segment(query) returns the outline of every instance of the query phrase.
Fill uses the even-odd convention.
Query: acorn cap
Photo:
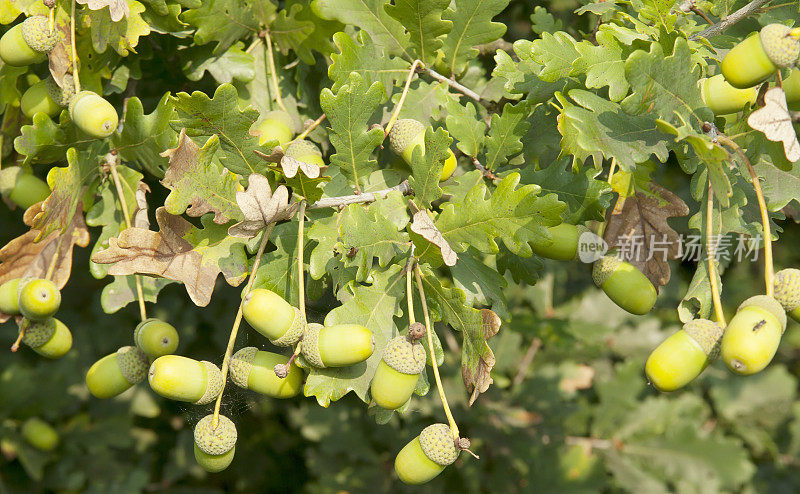
[[[800,42],[797,38],[789,33],[793,30],[786,25],[774,23],[763,27],[760,32],[760,37],[762,46],[767,56],[776,66],[784,68],[793,65],[797,60],[800,53]]]
[[[800,270],[792,268],[782,270],[775,274],[773,281],[774,291],[774,297],[781,305],[786,312],[791,312],[800,306]]]
[[[304,358],[313,366],[319,368],[324,368],[325,366],[321,358],[318,345],[319,333],[324,326],[316,323],[308,323],[305,335],[302,340],[301,345],[301,350]]]
[[[198,405],[201,405],[209,403],[217,398],[223,388],[223,382],[220,369],[214,364],[208,361],[199,362],[205,366],[207,373],[207,383],[205,392],[201,398],[194,403]]]
[[[252,363],[258,351],[257,347],[245,347],[236,352],[231,359],[229,368],[231,379],[237,386],[244,388],[248,388],[248,383],[250,372],[252,368]]]
[[[195,427],[194,432],[194,441],[200,450],[209,455],[218,456],[226,453],[232,449],[235,445],[237,440],[237,431],[233,422],[227,417],[223,415],[218,415],[217,428],[213,427],[213,414],[209,414],[202,418]]]
[[[290,327],[280,338],[270,341],[273,345],[284,347],[293,345],[301,339],[306,331],[307,326],[303,315],[297,307],[293,307],[295,314],[292,324]]]
[[[58,86],[58,85],[52,76],[47,78],[45,85],[48,94],[55,103],[63,107],[68,107],[71,100],[75,94],[74,78],[68,74],[66,74],[63,79],[63,88]]]
[[[56,330],[56,323],[55,319],[51,317],[43,321],[31,321],[27,319],[23,319],[21,324],[28,322],[25,332],[22,339],[22,343],[34,349],[40,347],[49,341],[52,337]]]
[[[724,332],[723,328],[716,322],[706,319],[695,319],[684,324],[683,329],[688,335],[698,343],[706,355],[712,360],[716,359],[719,355],[721,339]]]
[[[24,40],[32,50],[42,53],[49,53],[55,46],[59,39],[59,31],[55,29],[51,33],[49,27],[49,20],[48,16],[36,15],[27,18],[22,24],[22,35]]]
[[[287,147],[284,154],[292,158],[298,159],[310,155],[322,156],[320,149],[312,142],[305,140],[297,140],[290,143]]]
[[[594,284],[598,287],[602,287],[603,285],[624,261],[615,256],[606,255],[595,261],[593,266],[592,277]]]
[[[457,459],[459,452],[456,446],[456,442],[448,425],[439,423],[431,425],[422,430],[419,436],[419,442],[422,450],[429,459],[441,466],[447,466],[453,463]]]
[[[133,385],[143,381],[147,374],[149,365],[147,357],[141,350],[134,346],[124,346],[117,350],[117,364],[121,373],[126,380]]]
[[[410,375],[419,374],[424,370],[426,362],[426,353],[424,347],[419,343],[412,343],[407,336],[399,336],[389,341],[382,357],[384,362],[391,368],[401,373]]]
[[[415,139],[420,133],[425,131],[425,125],[418,121],[413,119],[401,119],[396,121],[389,133],[389,139],[392,150],[397,154],[401,154]]]
[[[24,172],[20,166],[8,166],[0,169],[0,194],[7,196],[13,191],[19,178]]]
[[[770,296],[764,295],[759,295],[748,298],[738,306],[737,312],[747,307],[754,306],[762,308],[775,316],[781,325],[782,332],[786,330],[787,319],[786,314],[782,306],[778,303],[776,299]]]

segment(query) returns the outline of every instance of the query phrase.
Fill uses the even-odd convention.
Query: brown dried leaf
[[[462,365],[462,378],[467,391],[472,393],[468,403],[470,407],[481,393],[485,392],[493,382],[490,374],[496,362],[496,358],[491,350],[488,346],[488,340],[497,334],[500,328],[502,322],[500,318],[496,313],[489,309],[481,309],[480,311],[482,322],[482,339],[487,342],[485,346],[488,351],[481,356],[477,366],[474,370],[470,370],[469,365]]]
[[[785,93],[781,88],[775,87],[768,90],[764,97],[765,106],[754,112],[748,118],[748,123],[750,127],[765,134],[767,139],[774,142],[782,142],[787,160],[794,162],[800,160],[800,143],[792,123],[791,115],[788,110]]]
[[[71,37],[69,23],[56,21],[56,30],[60,31],[61,35],[59,40],[55,47],[48,53],[49,67],[50,72],[59,87],[63,87],[63,82],[64,76],[72,71],[71,52]]]
[[[108,273],[115,276],[137,274],[154,275],[184,283],[191,300],[198,306],[206,306],[210,301],[216,279],[221,272],[230,285],[236,286],[244,280],[249,270],[243,242],[228,236],[225,228],[210,222],[209,216],[203,219],[204,229],[198,229],[180,216],[171,215],[162,207],[156,210],[156,219],[160,229],[156,232],[140,228],[131,228],[122,231],[118,238],[110,239],[108,248],[95,254],[91,261],[100,264],[113,264]]]
[[[107,6],[109,8],[111,20],[114,22],[119,22],[123,17],[127,18],[130,14],[130,10],[126,0],[77,0],[77,3],[85,5],[92,10],[100,10]]]
[[[58,256],[52,279],[59,288],[64,288],[70,276],[72,264],[72,253],[75,245],[82,247],[88,246],[90,239],[89,233],[84,221],[80,204],[71,223],[62,235],[55,231],[39,242],[34,242],[40,232],[35,228],[12,240],[0,249],[0,284],[13,279],[23,277],[34,277],[41,278],[45,277],[53,257],[58,248]],[[34,217],[41,211],[42,202],[30,207],[25,213],[23,219],[26,225],[31,226]],[[0,312],[0,323],[8,320],[10,316]],[[64,237],[61,241],[59,246],[59,237]]]
[[[668,225],[667,218],[684,216],[689,213],[689,209],[679,197],[657,184],[651,182],[649,191],[636,191],[635,195],[622,199],[624,203],[622,208],[615,208],[609,218],[604,238],[610,249],[618,248],[622,258],[635,266],[657,287],[666,285],[670,278],[670,270],[668,260],[678,258],[681,252],[680,235]]]
[[[284,151],[281,146],[277,146],[272,149],[270,154],[264,153],[258,150],[253,150],[257,155],[266,161],[270,163],[280,163],[284,155]]]
[[[318,178],[320,175],[320,169],[319,165],[307,163],[288,156],[283,156],[280,163],[284,176],[288,178],[293,178],[297,173],[299,169],[308,177],[312,179]]]
[[[456,264],[458,257],[442,234],[436,226],[430,217],[428,211],[423,209],[416,212],[413,217],[411,226],[411,230],[435,245],[440,248],[444,262],[448,266],[453,266]]]
[[[595,374],[594,368],[585,364],[579,364],[569,370],[568,375],[563,376],[558,385],[560,390],[569,393],[574,393],[577,391],[587,389],[592,386]]]
[[[138,184],[135,194],[136,204],[136,209],[133,214],[131,224],[135,227],[145,229],[150,229],[150,222],[148,216],[148,206],[146,196],[146,194],[150,192],[150,187],[141,180]]]
[[[228,233],[234,237],[252,238],[265,228],[267,224],[288,219],[293,213],[293,209],[288,206],[289,194],[287,187],[280,185],[273,194],[267,179],[260,174],[252,173],[249,177],[249,184],[246,191],[237,191],[236,199],[245,219],[229,228]]]

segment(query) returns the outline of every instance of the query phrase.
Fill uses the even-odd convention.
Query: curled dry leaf
[[[146,194],[150,192],[149,186],[142,181],[140,181],[135,192],[136,205],[136,209],[133,214],[131,224],[135,227],[145,229],[150,229],[150,222],[148,216],[148,206],[146,196]]]
[[[502,322],[500,318],[496,313],[489,309],[481,309],[480,314],[482,322],[482,339],[485,344],[486,351],[482,353],[476,365],[470,366],[462,362],[462,378],[467,391],[471,393],[468,404],[471,406],[481,393],[485,392],[493,382],[490,374],[496,362],[496,358],[486,342],[498,333]]]
[[[617,249],[621,257],[641,271],[657,287],[666,285],[670,278],[670,268],[667,260],[678,258],[681,254],[680,235],[667,223],[667,218],[684,216],[689,213],[689,208],[679,197],[657,184],[651,182],[649,191],[638,191],[632,196],[625,198],[622,208],[616,207],[609,217],[604,237],[610,249]]]
[[[262,175],[253,173],[249,177],[249,184],[246,191],[237,191],[236,199],[245,219],[229,228],[228,232],[231,236],[247,238],[252,238],[265,228],[267,224],[288,219],[293,213],[293,209],[288,206],[289,194],[287,187],[281,185],[273,193],[267,179]]]
[[[90,239],[80,204],[71,221],[71,223],[63,233],[53,232],[39,242],[35,241],[40,232],[35,228],[12,240],[0,249],[0,284],[13,279],[23,277],[45,277],[54,255],[58,250],[58,256],[52,278],[53,282],[61,289],[65,286],[71,274],[72,260],[72,253],[75,245],[82,247],[88,246]],[[25,213],[23,219],[26,225],[30,226],[35,216],[40,213],[42,202],[30,207]],[[8,315],[0,313],[0,323],[9,319]]]
[[[100,10],[107,6],[109,8],[111,20],[118,23],[123,17],[127,18],[130,14],[130,10],[126,0],[77,0],[77,3],[85,5],[92,10]]]
[[[800,143],[792,123],[791,115],[788,110],[785,92],[780,88],[776,87],[768,90],[764,97],[765,106],[754,112],[749,116],[747,121],[751,128],[763,132],[768,140],[775,142],[782,142],[787,160],[794,162],[800,160]]]
[[[242,243],[227,236],[220,227],[212,223],[204,224],[205,229],[200,230],[180,216],[171,215],[162,207],[156,210],[156,220],[160,228],[158,232],[135,227],[123,230],[118,237],[110,239],[108,248],[98,252],[92,257],[92,261],[99,264],[113,264],[107,272],[116,276],[136,274],[154,275],[173,280],[183,282],[192,301],[199,306],[206,306],[210,301],[217,276],[222,273],[231,285],[238,285],[247,275],[247,261]]]
[[[68,22],[56,22],[55,29],[60,31],[60,37],[58,42],[54,48],[48,53],[49,69],[53,78],[60,87],[64,86],[63,80],[66,74],[71,73],[72,69],[71,54],[71,36]]]
[[[447,241],[431,219],[427,210],[423,209],[416,212],[413,217],[412,221],[411,230],[435,245],[440,248],[444,262],[448,266],[453,266],[456,264],[458,257]]]
[[[320,169],[319,165],[307,163],[288,156],[283,156],[280,163],[283,173],[287,178],[294,178],[299,169],[308,177],[312,179],[318,178],[320,175]]]

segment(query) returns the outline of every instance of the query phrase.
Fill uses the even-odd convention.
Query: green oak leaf
[[[291,51],[297,55],[302,61],[308,64],[315,64],[315,59],[311,50],[307,45],[308,38],[315,31],[315,26],[313,21],[306,19],[301,19],[298,14],[306,10],[303,5],[297,4],[293,4],[290,8],[281,10],[276,17],[270,24],[270,33],[281,52],[285,54]]]
[[[297,244],[299,223],[294,217],[291,221],[277,224],[272,232],[271,241],[275,246],[275,250],[263,254],[259,268],[254,277],[253,288],[266,288],[276,293],[295,306],[299,304],[298,287],[298,253]],[[308,228],[304,248],[306,258],[311,246],[310,228]]]
[[[104,287],[100,298],[101,306],[106,314],[112,314],[123,308],[129,304],[138,300],[135,280],[135,276],[115,276],[113,281]],[[173,280],[157,277],[141,276],[142,290],[145,302],[156,303],[159,294],[162,289],[170,284],[174,283]]]
[[[260,31],[262,20],[273,17],[277,9],[274,3],[267,0],[256,0],[245,2],[234,0],[208,0],[202,2],[201,6],[184,11],[181,17],[183,21],[196,27],[193,39],[197,45],[201,45],[215,42],[214,53],[219,55],[225,52],[239,40],[250,33],[256,34]]]
[[[84,134],[80,133],[67,114],[62,112],[58,125],[43,112],[35,114],[30,125],[23,125],[20,130],[21,134],[14,141],[14,147],[19,154],[24,155],[26,164],[51,163],[64,160],[68,149],[72,147],[83,149],[93,144],[96,140],[87,138]]]
[[[448,115],[445,119],[447,129],[450,134],[456,141],[456,147],[464,154],[471,157],[477,157],[483,147],[486,140],[486,125],[483,120],[478,117],[475,106],[470,102],[462,105],[458,101],[450,99],[447,103],[446,107]]]
[[[404,80],[407,76],[410,65],[402,59],[385,54],[383,49],[376,45],[365,31],[360,31],[356,36],[356,41],[343,31],[333,35],[333,40],[340,53],[331,54],[332,63],[328,69],[328,75],[333,82],[330,90],[337,93],[341,86],[348,83],[351,72],[358,72],[363,78],[367,86],[377,81],[381,82],[386,92],[386,97],[390,96],[396,82]]]
[[[425,135],[425,154],[423,155],[420,147],[416,147],[413,151],[410,165],[412,174],[409,178],[409,183],[414,193],[414,200],[419,208],[430,208],[432,202],[442,197],[442,190],[439,184],[444,161],[447,157],[450,144],[452,140],[444,129],[439,128],[435,132],[431,127],[427,127]]]
[[[316,5],[321,15],[327,18],[335,19],[342,23],[355,26],[368,33],[375,45],[384,49],[388,54],[401,56],[410,62],[413,58],[407,49],[409,42],[409,36],[405,31],[402,24],[392,17],[384,10],[386,0],[316,0]]]
[[[187,135],[201,142],[206,141],[211,135],[218,135],[220,140],[219,158],[223,165],[231,171],[245,177],[254,172],[262,174],[266,173],[266,164],[254,151],[259,148],[258,139],[249,133],[249,129],[258,117],[258,111],[249,107],[242,112],[238,105],[238,94],[236,88],[229,84],[222,84],[216,90],[212,99],[204,93],[196,91],[191,94],[183,92],[171,97],[177,113],[171,124],[176,129],[185,128]]]
[[[432,119],[437,121],[440,117],[440,111],[451,97],[448,94],[448,85],[434,81],[430,83],[422,80],[417,80],[412,82],[405,101],[400,113],[399,118],[409,118],[421,121],[426,122]],[[396,106],[400,97],[400,93],[396,92],[392,97],[392,101]],[[389,117],[387,114],[385,119],[387,122]]]
[[[532,104],[529,99],[516,104],[506,103],[501,113],[492,114],[490,129],[486,142],[486,147],[483,165],[490,170],[495,170],[507,163],[509,158],[521,152],[523,148],[521,140],[528,130],[529,126],[528,117],[530,113]]]
[[[89,26],[92,45],[96,52],[102,54],[110,47],[116,51],[120,56],[126,56],[137,47],[140,37],[150,35],[150,28],[141,15],[145,10],[145,6],[137,1],[133,0],[128,2],[130,12],[128,16],[117,22],[112,21],[109,9],[93,10],[85,9],[82,14],[89,19],[85,21]]]
[[[470,306],[489,306],[502,319],[506,320],[510,318],[504,291],[507,287],[507,282],[499,272],[487,262],[482,254],[471,249],[464,253],[460,254],[457,264],[450,268],[454,286],[463,291],[466,298],[466,304]]]
[[[309,239],[314,240],[316,244],[311,253],[309,259],[309,275],[314,279],[321,279],[330,269],[327,267],[332,264],[337,264],[341,262],[338,257],[344,250],[341,243],[340,226],[342,215],[337,212],[323,218],[315,219],[308,230],[308,235]]]
[[[372,115],[385,98],[384,88],[380,82],[373,82],[369,87],[359,73],[351,73],[348,83],[343,85],[336,94],[325,87],[320,96],[320,102],[330,124],[330,141],[337,152],[330,157],[330,165],[336,167],[359,191],[371,172],[378,169],[378,164],[371,154],[380,144],[385,136],[380,128],[367,129]]]
[[[152,113],[145,115],[141,100],[135,96],[127,101],[122,119],[121,131],[117,134],[112,135],[112,142],[122,160],[136,163],[141,167],[157,177],[163,177],[164,171],[168,165],[168,158],[160,154],[164,151],[175,146],[177,142],[177,134],[171,127],[169,123],[175,116],[173,104],[169,94],[165,94],[158,103]]]
[[[336,401],[352,391],[361,399],[366,402],[370,383],[383,354],[387,342],[399,334],[399,329],[394,320],[395,316],[399,317],[405,300],[405,277],[401,270],[403,266],[395,264],[385,269],[377,269],[373,271],[373,282],[370,286],[358,285],[351,291],[341,290],[338,295],[343,304],[329,312],[325,319],[326,326],[346,323],[363,325],[372,331],[375,343],[373,354],[364,362],[349,367],[320,369],[313,368],[305,381],[304,396],[315,397],[321,406],[328,407],[332,401]]]
[[[628,94],[629,84],[625,77],[625,60],[622,49],[614,38],[604,32],[597,35],[598,46],[584,40],[574,45],[580,56],[575,62],[575,72],[586,73],[586,87],[590,89],[597,89],[608,86],[609,90],[609,99],[616,102],[621,100]]]
[[[454,9],[447,9],[442,17],[452,22],[452,29],[446,37],[443,44],[444,61],[452,74],[460,74],[464,69],[469,61],[477,57],[478,51],[474,46],[492,42],[502,37],[506,31],[506,25],[499,22],[493,22],[492,19],[504,10],[509,3],[509,0],[455,0],[453,4]]]
[[[251,80],[255,77],[254,56],[242,50],[243,43],[238,42],[221,54],[213,55],[211,46],[200,46],[192,47],[181,52],[181,58],[183,62],[182,70],[189,80],[198,81],[205,75],[206,71],[219,83],[230,83],[235,79],[246,82]]]
[[[544,32],[541,38],[524,45],[530,49],[530,56],[533,61],[542,65],[542,68],[538,75],[541,80],[548,82],[552,82],[569,76],[573,69],[573,65],[580,55],[575,46],[577,42],[573,37],[563,31],[559,31],[554,34]]]
[[[411,45],[417,58],[426,63],[434,63],[437,51],[444,45],[440,37],[450,32],[453,25],[451,21],[442,19],[443,12],[450,5],[450,0],[395,0],[394,3],[386,4],[385,9],[388,14],[402,24],[408,32]]]
[[[407,251],[409,244],[408,235],[403,231],[398,231],[397,225],[392,223],[390,219],[378,214],[375,207],[366,208],[361,205],[356,204],[347,206],[341,214],[342,218],[338,221],[339,233],[344,254],[344,265],[358,267],[356,281],[364,281],[372,271],[375,257],[378,259],[378,265],[383,269],[399,254]]]
[[[18,79],[28,71],[27,67],[14,67],[6,64],[0,61],[0,113],[5,113],[8,105],[16,106],[21,98],[22,93],[18,88]]]
[[[544,33],[555,33],[563,30],[563,23],[560,19],[556,20],[552,14],[544,7],[538,5],[534,8],[534,12],[530,17],[532,23],[531,28],[534,33],[541,35]]]

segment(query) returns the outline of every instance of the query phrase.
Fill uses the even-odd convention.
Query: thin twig
[[[58,244],[57,242],[56,248],[45,275],[45,279],[52,280],[60,253],[63,241],[64,234],[59,234]]]
[[[720,298],[720,291],[717,279],[716,262],[716,247],[712,239],[713,225],[713,195],[714,193],[710,178],[709,178],[707,194],[708,194],[707,202],[706,223],[706,249],[708,256],[708,274],[712,292],[712,297],[716,318],[720,326],[724,329],[727,325]]]
[[[320,117],[313,122],[298,136],[296,138],[297,141],[305,139],[310,133],[324,121],[327,117],[324,112]]]
[[[438,81],[448,85],[457,91],[479,103],[486,105],[489,104],[483,100],[478,93],[450,78],[445,77],[434,70],[430,68],[426,68],[425,71],[428,75]]]
[[[721,34],[723,31],[752,14],[757,12],[761,7],[771,0],[754,0],[749,3],[728,16],[721,21],[708,27],[699,33],[690,36],[689,40],[696,40],[700,38],[709,38]]]
[[[12,352],[18,351],[20,345],[24,337],[27,327],[31,322],[25,317],[21,322],[19,329],[18,336],[15,341],[10,348]]]
[[[693,5],[692,5],[690,9],[691,11],[700,16],[709,24],[712,25],[714,24],[714,21],[703,11],[697,7]]]
[[[491,180],[497,180],[499,177],[481,163],[480,162],[477,157],[472,157],[472,161],[475,167],[480,171],[481,171],[484,177]]]
[[[81,91],[81,87],[78,68],[78,62],[76,46],[75,31],[76,1],[72,0],[71,9],[70,34],[73,75],[73,81],[75,88],[75,93],[77,94]]]
[[[400,191],[404,196],[412,192],[408,181],[404,181],[397,186],[373,192],[369,192],[345,196],[332,197],[328,198],[323,198],[307,207],[309,210],[327,208],[331,207],[336,208],[351,204],[373,202],[388,195],[392,191]]]
[[[270,223],[263,234],[249,278],[243,294],[229,338],[221,368],[223,387],[218,396],[215,403],[212,424],[214,428],[216,428],[220,411],[221,403],[227,381],[230,360],[235,344],[236,339],[243,315],[243,306],[246,298],[250,291],[264,251],[274,227],[275,223]]]
[[[267,49],[267,56],[268,66],[271,73],[271,78],[273,83],[275,99],[279,107],[285,112],[288,112],[283,102],[279,87],[273,51],[273,46],[270,32],[267,30],[263,32],[263,34],[266,41]]]
[[[409,69],[408,76],[399,100],[390,119],[385,128],[385,134],[384,139],[390,133],[391,129],[398,118],[406,98],[412,81],[414,76],[417,72],[418,67],[422,66],[422,62],[419,60],[415,60]]]
[[[415,260],[413,254],[413,244],[405,270],[406,272],[406,289],[408,313],[409,322],[409,326],[415,323],[414,305],[413,300],[412,279],[413,265]]]
[[[437,388],[444,411],[449,423],[452,435],[457,441],[459,438],[459,430],[451,411],[443,387],[439,371],[434,348],[432,335],[435,330],[431,324],[422,279],[422,274],[418,263],[415,263],[414,270],[418,292],[420,297],[424,319],[429,350]]]
[[[129,230],[132,226],[130,219],[128,207],[117,168],[117,156],[113,154],[109,154],[106,158],[109,165],[112,177],[122,209],[122,215],[126,226]],[[140,313],[140,317],[142,321],[146,320],[147,316],[141,278],[139,275],[134,275],[137,297]]]
[[[305,215],[307,203],[304,199],[300,204],[300,209],[298,215],[299,226],[298,227],[298,288],[299,292],[298,296],[299,304],[299,309],[303,316],[304,320],[306,320],[305,294],[304,271],[304,241]]]
[[[528,369],[532,363],[534,358],[542,344],[542,340],[538,337],[534,337],[518,367],[518,371],[512,382],[512,386],[515,387],[522,383],[525,378]]]

